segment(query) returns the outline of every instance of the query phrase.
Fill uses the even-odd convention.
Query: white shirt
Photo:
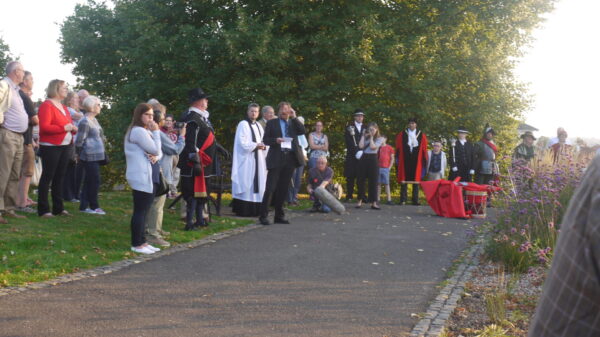
[[[201,116],[207,120],[208,120],[209,116],[209,112],[205,110],[201,110],[195,107],[190,107],[189,110],[194,111],[201,115]]]
[[[8,109],[5,113],[3,127],[11,131],[18,133],[23,133],[27,131],[29,123],[29,118],[27,113],[24,107],[24,104],[19,92],[20,89],[18,85],[13,82],[10,78],[6,77],[5,79],[9,86],[9,90],[13,91],[12,92],[11,99]]]
[[[355,121],[354,123],[357,129],[359,134],[361,133],[362,127],[362,123],[359,123]]]
[[[413,130],[407,129],[408,140],[408,144],[410,148],[410,149],[412,153],[413,148],[415,148],[419,146],[419,143],[417,139],[417,129]]]

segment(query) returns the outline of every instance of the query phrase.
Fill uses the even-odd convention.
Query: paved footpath
[[[0,336],[276,336],[406,336],[418,320],[410,315],[426,311],[428,304],[437,294],[436,286],[445,278],[445,271],[466,247],[471,221],[436,217],[428,206],[384,206],[382,211],[351,208],[347,215],[299,213],[292,219],[292,224],[262,227],[209,244],[131,266],[110,274],[45,288],[0,297]]]

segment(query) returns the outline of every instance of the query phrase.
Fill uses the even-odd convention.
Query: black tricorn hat
[[[361,115],[364,116],[365,114],[363,110],[359,108],[355,109],[355,110],[353,114],[353,116]]]
[[[190,104],[201,99],[211,97],[205,93],[202,88],[195,88],[188,91],[188,101]]]
[[[485,136],[486,134],[491,132],[494,135],[496,135],[496,133],[494,129],[488,124],[490,123],[486,123],[486,126],[485,126],[483,135]]]
[[[470,134],[470,133],[465,127],[461,126],[457,129],[457,131],[455,132],[459,133],[463,133]]]
[[[519,137],[522,139],[523,139],[528,136],[532,137],[532,138],[535,142],[536,138],[531,131],[526,131]]]

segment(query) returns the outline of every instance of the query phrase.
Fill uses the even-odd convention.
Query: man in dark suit
[[[266,162],[268,171],[266,185],[260,212],[259,222],[264,225],[271,225],[267,217],[272,200],[275,210],[274,223],[290,224],[284,217],[283,203],[290,184],[292,175],[295,168],[304,165],[304,156],[298,142],[298,136],[306,133],[304,125],[296,119],[296,114],[289,102],[281,102],[278,106],[278,117],[267,122],[263,139],[263,143],[270,147],[267,155]],[[292,141],[285,141],[291,137]]]
[[[365,128],[363,127],[364,113],[363,109],[356,109],[354,112],[354,119],[347,127],[344,135],[346,146],[346,156],[344,168],[344,175],[346,178],[346,196],[345,201],[350,201],[353,196],[355,182],[358,176],[358,164],[359,160],[356,158],[356,154],[359,150],[358,145],[362,134]]]
[[[460,177],[460,181],[465,182],[472,182],[472,176],[475,172],[474,159],[474,146],[466,137],[470,132],[463,127],[461,127],[457,130],[458,136],[458,140],[452,140],[451,143],[452,148],[450,154],[450,161],[451,168],[448,180],[453,180],[457,177]]]

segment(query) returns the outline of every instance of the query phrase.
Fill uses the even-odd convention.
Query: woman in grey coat
[[[88,96],[84,101],[82,105],[86,112],[85,117],[80,120],[79,125],[79,131],[76,138],[75,145],[77,155],[83,166],[84,172],[84,180],[80,200],[80,211],[90,214],[101,215],[106,215],[105,211],[99,207],[98,198],[100,183],[100,163],[106,159],[105,148],[105,140],[102,129],[96,117],[101,112],[101,102],[96,96]]]
[[[148,242],[166,247],[171,245],[162,237],[170,234],[162,230],[163,211],[167,195],[160,196],[155,196],[147,216],[147,224],[146,229]],[[161,148],[163,155],[159,162],[160,167],[164,177],[168,184],[171,184],[173,179],[173,156],[179,156],[185,145],[185,139],[186,129],[185,126],[180,130],[179,136],[175,144],[166,133],[160,132],[161,142]],[[154,121],[162,128],[166,114],[166,107],[159,103],[152,104],[154,113]]]

